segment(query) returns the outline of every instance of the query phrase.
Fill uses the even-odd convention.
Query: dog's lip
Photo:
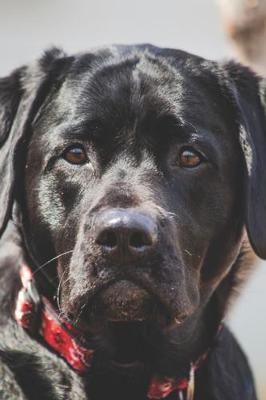
[[[142,321],[147,319],[150,304],[153,296],[144,288],[138,284],[127,279],[123,279],[114,282],[105,289],[99,294],[98,298],[104,308],[106,317],[108,321],[116,322],[123,321]]]
[[[120,318],[115,315],[107,317],[102,306],[103,305],[97,302],[104,292],[118,283],[125,282],[134,285],[149,296],[153,305],[150,312],[143,318],[138,316],[128,320],[130,321],[143,322],[149,320],[155,322],[163,329],[173,325],[176,325],[175,314],[170,305],[152,284],[146,276],[141,276],[127,270],[128,271],[122,271],[116,276],[110,276],[105,281],[98,285],[95,285],[93,289],[90,293],[85,293],[77,299],[69,304],[66,314],[70,316],[70,320],[75,321],[74,324],[79,326],[84,333],[93,332],[109,321],[112,322],[121,322]],[[74,316],[79,315],[78,319]]]
[[[88,331],[96,329],[107,322],[119,323],[123,321],[142,322],[149,320],[156,320],[162,327],[168,325],[171,319],[172,321],[171,311],[152,287],[148,283],[129,277],[121,276],[111,280],[94,292],[93,296],[91,296],[83,301],[88,305],[85,307],[81,305],[82,309],[79,320],[79,325],[82,331]],[[140,301],[143,301],[147,311],[144,310],[144,315],[139,315],[137,308],[135,313],[133,308],[138,306],[137,300],[131,296],[131,302],[133,298],[133,303],[131,311],[133,310],[132,314],[127,319],[126,312],[126,307],[124,308],[125,312],[124,318],[118,313],[105,313],[109,305],[108,300],[108,295],[103,302],[102,300],[106,293],[114,291],[114,297],[115,295],[115,289],[119,289],[119,285],[128,285],[138,293]],[[125,298],[127,297],[127,293],[125,291]],[[130,300],[126,300],[130,305]]]

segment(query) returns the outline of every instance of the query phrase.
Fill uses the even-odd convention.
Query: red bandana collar
[[[18,294],[15,310],[15,318],[19,325],[33,335],[38,336],[44,340],[46,344],[69,364],[78,373],[83,374],[90,368],[93,360],[94,350],[85,347],[80,344],[78,330],[66,321],[61,320],[52,306],[46,298],[39,295],[36,287],[31,269],[27,265],[22,265],[20,272],[22,287]],[[190,376],[177,381],[166,377],[162,379],[154,377],[151,381],[147,394],[148,400],[157,400],[164,399],[174,391],[177,395],[178,400],[193,400],[194,396],[194,378],[195,372],[206,358],[209,352],[205,352],[195,363],[191,363]]]

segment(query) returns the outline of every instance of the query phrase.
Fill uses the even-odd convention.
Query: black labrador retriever
[[[1,237],[0,248],[0,399],[129,400],[159,399],[198,400],[255,400],[256,396],[251,373],[246,359],[233,336],[223,322],[226,310],[238,286],[247,276],[255,257],[251,247],[259,257],[266,258],[266,120],[265,115],[266,83],[246,68],[232,62],[220,64],[173,49],[163,49],[148,45],[104,47],[88,53],[68,56],[57,49],[50,50],[35,64],[17,69],[8,77],[0,80],[0,217]]]

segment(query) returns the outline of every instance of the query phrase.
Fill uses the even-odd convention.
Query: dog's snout
[[[132,258],[149,253],[156,245],[158,238],[157,225],[154,218],[136,209],[126,208],[124,209],[117,209],[105,210],[98,215],[95,220],[95,242],[111,254],[120,257]]]

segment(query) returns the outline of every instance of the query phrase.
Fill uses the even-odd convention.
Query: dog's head
[[[266,131],[263,85],[249,70],[234,64],[219,65],[179,51],[158,49],[151,46],[105,48],[91,53],[68,57],[56,50],[51,51],[33,66],[22,68],[0,82],[0,175],[1,179],[0,202],[0,223],[2,231],[14,212],[14,202],[19,216],[15,218],[22,231],[29,260],[35,267],[39,283],[50,297],[57,294],[62,312],[85,329],[100,321],[152,321],[164,326],[171,324],[181,325],[204,309],[210,297],[226,275],[238,256],[246,227],[252,247],[260,257],[266,258],[266,231],[263,224],[266,214],[266,176],[265,171]]]

